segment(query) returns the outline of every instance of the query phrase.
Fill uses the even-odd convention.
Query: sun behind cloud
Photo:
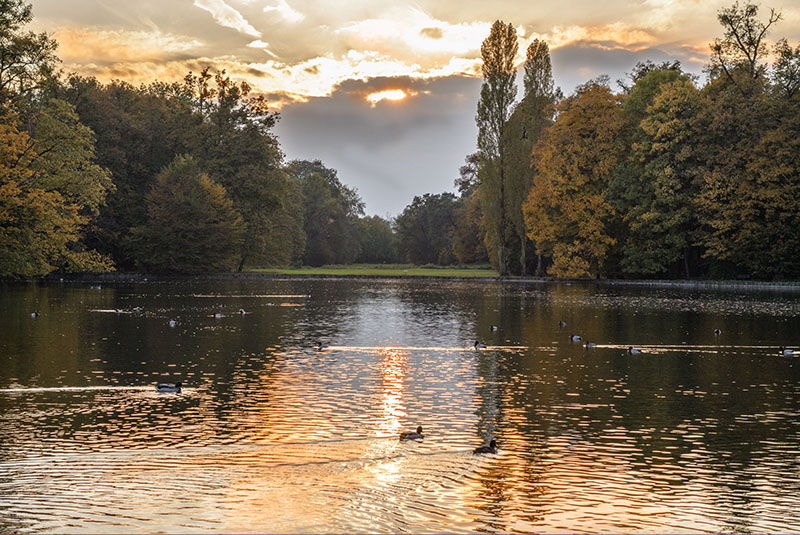
[[[373,107],[379,102],[383,100],[398,101],[405,99],[408,95],[403,89],[390,89],[376,92],[370,94],[365,98]]]

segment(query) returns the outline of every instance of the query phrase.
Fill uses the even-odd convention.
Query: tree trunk
[[[504,180],[504,160],[503,156],[504,148],[501,143],[500,148],[499,190],[500,196],[500,274],[502,276],[507,276],[507,267],[505,246],[506,238],[506,216],[505,203]],[[502,129],[501,131],[500,139],[502,139]]]
[[[526,242],[527,240],[524,234],[521,237],[521,253],[520,257],[521,265],[521,276],[526,277],[528,274],[527,268],[526,251]]]
[[[685,277],[687,280],[690,279],[689,256],[690,254],[690,248],[687,247],[684,252],[684,263]]]

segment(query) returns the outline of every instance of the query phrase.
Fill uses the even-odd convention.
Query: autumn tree
[[[8,111],[0,117],[0,276],[35,276],[44,275],[56,269],[67,271],[106,271],[113,268],[109,260],[93,251],[87,251],[80,245],[81,232],[91,212],[101,200],[107,184],[107,175],[93,163],[89,133],[74,121],[74,116],[63,102],[53,105],[66,115],[67,124],[59,123],[58,119],[51,116],[37,127],[39,141],[20,128],[19,118]],[[69,149],[55,153],[50,143],[58,136],[64,136]],[[84,167],[88,175],[85,180],[73,171]]]
[[[479,169],[481,173],[479,190],[485,221],[485,228],[487,232],[487,244],[494,244],[498,251],[497,260],[498,270],[502,276],[507,274],[506,239],[508,220],[506,206],[506,179],[507,169],[506,138],[505,131],[507,122],[512,112],[517,90],[515,83],[516,74],[515,61],[518,49],[517,34],[512,24],[506,24],[498,20],[493,25],[489,35],[484,41],[481,48],[483,81],[476,118],[478,129],[478,146],[481,162]]]
[[[230,271],[236,268],[238,256],[245,230],[244,222],[236,211],[223,186],[212,181],[209,176],[201,171],[197,161],[188,156],[179,156],[159,175],[153,188],[146,198],[148,218],[146,223],[131,230],[132,247],[137,251],[137,265],[141,268],[160,272],[199,273],[211,271]]]
[[[607,197],[607,189],[623,148],[617,135],[624,122],[623,113],[616,98],[606,85],[594,81],[581,86],[575,94],[560,104],[558,119],[548,130],[534,152],[534,164],[538,171],[530,194],[524,206],[524,212],[530,238],[535,241],[540,251],[552,256],[553,263],[547,272],[559,277],[599,276],[608,251],[615,241],[607,226],[615,212]]]

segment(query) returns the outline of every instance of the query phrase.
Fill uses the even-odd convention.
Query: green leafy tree
[[[363,214],[364,206],[356,191],[341,183],[335,170],[325,167],[320,160],[314,161],[292,161],[288,167],[289,176],[299,184],[303,195],[303,227],[306,237],[304,263],[314,266],[329,264],[350,264],[358,258],[360,251],[357,222],[359,216]]]
[[[290,232],[299,233],[299,217],[287,211],[291,206],[283,202],[289,191],[288,179],[278,141],[272,130],[279,116],[269,111],[264,96],[250,97],[250,86],[245,82],[235,83],[222,71],[213,76],[214,86],[210,84],[211,75],[209,69],[205,69],[197,77],[191,74],[186,77],[184,87],[192,96],[196,112],[202,117],[202,123],[195,129],[187,142],[190,152],[197,158],[213,180],[225,187],[236,209],[242,215],[247,228],[239,253],[238,271],[247,263],[274,264],[276,259],[274,254],[280,243],[285,243],[283,234],[289,222],[295,222]]]
[[[487,251],[482,237],[483,233],[481,227],[482,215],[478,196],[474,196],[460,198],[454,214],[453,243],[453,253],[458,261],[463,264],[477,263],[488,261]]]
[[[390,222],[378,216],[359,218],[357,222],[360,247],[360,253],[357,259],[357,263],[392,263],[397,261],[397,253],[395,243],[395,237]]]
[[[452,240],[452,234],[455,228],[456,210],[458,203],[456,197],[451,193],[443,193],[438,195],[428,194],[421,196],[415,196],[413,200],[395,220],[395,228],[397,235],[399,252],[402,257],[410,262],[418,265],[429,264],[449,265],[453,263],[455,259]]]
[[[506,124],[505,130],[508,168],[506,175],[505,209],[514,236],[518,243],[519,256],[515,271],[524,276],[528,274],[528,246],[529,242],[522,207],[531,189],[535,172],[531,160],[532,147],[541,139],[547,127],[552,123],[556,100],[548,44],[535,38],[528,48],[526,61],[524,65],[524,82],[525,94]]]
[[[245,230],[244,222],[227,196],[224,187],[215,183],[203,172],[193,157],[179,157],[159,175],[153,188],[146,198],[148,219],[145,225],[133,228],[131,232],[132,247],[137,251],[137,262],[141,268],[160,272],[199,273],[211,271],[231,271],[236,267],[238,255]]]
[[[516,74],[515,63],[518,47],[517,34],[512,24],[506,24],[499,20],[494,22],[489,35],[481,46],[483,82],[476,117],[478,129],[478,150],[481,161],[479,168],[480,184],[479,191],[485,222],[487,246],[491,249],[497,247],[497,267],[501,275],[507,275],[506,240],[508,221],[506,206],[506,192],[507,156],[505,131],[507,122],[513,110],[517,89],[515,83]]]
[[[524,210],[529,235],[541,252],[552,255],[553,263],[547,272],[559,277],[579,277],[599,275],[609,249],[616,241],[609,232],[608,225],[614,214],[614,210],[607,197],[607,189],[623,148],[617,135],[625,122],[623,113],[616,98],[604,84],[590,82],[579,88],[576,94],[560,103],[558,119],[547,131],[543,139],[534,152],[534,163],[538,171]]]

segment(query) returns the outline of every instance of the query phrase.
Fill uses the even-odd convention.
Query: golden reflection
[[[400,419],[406,416],[405,407],[403,401],[403,386],[407,361],[407,353],[404,348],[386,347],[379,350],[379,355],[381,356],[380,369],[382,380],[382,389],[379,421],[375,433],[379,436],[399,434],[401,427]]]

